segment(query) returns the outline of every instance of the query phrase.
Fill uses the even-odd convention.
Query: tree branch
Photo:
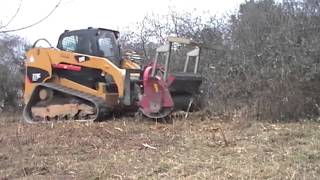
[[[18,14],[21,8],[22,2],[22,0],[20,0],[19,6],[18,7],[15,13],[10,19],[7,23],[6,25],[0,27],[0,29],[6,28],[10,23],[11,25],[11,23],[15,18]]]
[[[39,20],[34,23],[31,24],[20,28],[15,29],[7,30],[0,31],[0,33],[5,33],[18,31],[30,28],[34,26],[39,24],[51,16],[56,9],[58,8],[62,1],[63,0],[59,0],[59,1],[51,11],[46,16]]]

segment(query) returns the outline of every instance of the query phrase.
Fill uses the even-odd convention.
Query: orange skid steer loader
[[[91,121],[101,120],[114,111],[140,111],[146,116],[152,118],[162,118],[167,116],[175,110],[185,108],[190,102],[193,96],[197,94],[202,81],[201,77],[197,72],[199,61],[200,46],[196,43],[190,40],[179,38],[169,38],[169,45],[157,49],[157,54],[162,53],[166,54],[166,58],[164,66],[159,66],[156,59],[154,63],[144,67],[142,67],[129,59],[122,59],[120,47],[118,43],[119,32],[114,30],[98,28],[89,28],[80,30],[66,31],[61,34],[56,48],[51,46],[50,43],[44,39],[39,39],[26,54],[25,67],[26,65],[25,78],[24,100],[25,104],[23,112],[23,116],[26,122],[33,123],[64,120]],[[193,72],[187,72],[187,68],[190,57],[188,55],[185,65],[185,71],[177,73],[173,73],[169,72],[170,56],[172,49],[172,43],[183,43],[196,46],[196,50],[193,52],[192,56],[196,57],[196,64]],[[36,47],[37,43],[42,40],[48,42],[50,46],[49,48]]]

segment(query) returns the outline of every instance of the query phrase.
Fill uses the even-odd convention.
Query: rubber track
[[[95,105],[96,111],[96,117],[92,119],[78,120],[75,121],[86,121],[84,122],[90,121],[94,121],[101,120],[107,112],[108,108],[105,103],[103,99],[98,97],[94,96],[69,88],[57,84],[51,83],[41,83],[36,86],[33,91],[29,101],[28,102],[25,106],[23,112],[23,116],[24,120],[28,123],[37,123],[39,122],[33,120],[32,115],[31,109],[33,105],[35,105],[38,101],[38,94],[41,88],[46,87],[44,88],[48,88],[67,94],[72,95],[81,99],[87,100],[88,101]],[[39,121],[40,122],[47,122],[45,121]]]

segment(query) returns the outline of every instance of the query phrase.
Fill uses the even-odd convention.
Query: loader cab
[[[66,31],[60,35],[58,43],[57,48],[61,50],[87,55],[101,57],[106,58],[114,63],[115,65],[120,66],[121,62],[120,47],[118,42],[119,32],[113,30],[98,28],[90,28],[86,29],[71,31]]]

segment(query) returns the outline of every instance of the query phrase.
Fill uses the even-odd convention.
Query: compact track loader
[[[164,53],[166,58],[163,66],[158,63],[158,58],[156,57],[155,61],[149,65],[142,67],[130,59],[122,59],[121,52],[118,42],[119,32],[113,30],[98,28],[89,28],[80,30],[66,31],[61,34],[56,48],[51,46],[48,48],[36,47],[38,42],[46,39],[41,39],[35,42],[34,46],[26,54],[25,67],[26,65],[25,78],[24,100],[25,104],[23,112],[23,116],[26,122],[32,123],[65,120],[88,121],[102,120],[111,113],[116,111],[121,112],[129,111],[133,112],[138,111],[142,112],[146,116],[152,118],[162,118],[167,116],[175,110],[188,108],[193,98],[198,92],[202,79],[198,72],[200,46],[196,43],[190,40],[178,38],[169,38],[169,44],[161,47],[157,49],[157,56]],[[185,66],[184,71],[177,73],[171,73],[169,70],[171,58],[170,57],[173,43],[182,43],[192,45],[196,47],[193,51],[189,53],[185,62]],[[189,60],[193,55],[196,62],[193,72],[187,72]]]

